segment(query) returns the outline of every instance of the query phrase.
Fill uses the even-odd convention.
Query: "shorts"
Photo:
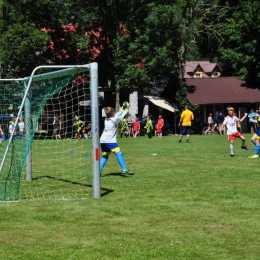
[[[228,140],[234,140],[234,138],[240,138],[242,134],[239,132],[237,132],[233,134],[228,134]]]
[[[53,129],[53,134],[56,135],[58,135],[60,133],[60,129],[56,128]]]
[[[112,151],[112,153],[116,153],[116,152],[120,151],[120,149],[117,143],[101,143],[102,156],[103,155],[109,155]]]
[[[258,139],[260,139],[260,129],[257,129],[256,133],[252,136],[256,137]]]
[[[162,133],[162,128],[160,127],[157,128],[157,133]]]
[[[184,134],[189,135],[190,135],[191,131],[190,132],[191,126],[181,126],[180,130],[180,134],[182,135],[186,135]]]

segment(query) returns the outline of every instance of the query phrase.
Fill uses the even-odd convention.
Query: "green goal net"
[[[0,80],[0,123],[2,130],[0,137],[1,144],[0,149],[1,162],[0,175],[0,201],[25,200],[86,198],[92,195],[93,189],[99,189],[100,183],[98,168],[98,151],[97,141],[99,133],[97,125],[98,120],[97,109],[97,76],[91,75],[91,66],[65,66],[64,70],[59,67],[45,66],[38,67],[37,71],[49,70],[49,72],[35,75],[22,79]],[[99,190],[94,191],[94,196],[99,197]],[[95,97],[93,101],[93,90]]]

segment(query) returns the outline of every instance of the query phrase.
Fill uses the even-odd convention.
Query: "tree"
[[[97,23],[87,20],[91,18],[95,21],[95,17],[91,11],[85,15],[83,13],[83,1],[73,1],[61,0],[57,1],[47,0],[31,1],[33,0],[15,1],[7,1],[3,0],[1,6],[0,33],[0,57],[2,76],[17,77],[28,76],[32,69],[39,65],[46,64],[78,64],[87,63],[96,58],[99,54],[102,44],[99,39],[101,39],[99,32],[100,28],[95,25]],[[81,3],[77,10],[75,5]],[[70,20],[73,23],[67,24]]]
[[[114,58],[113,62],[116,69],[116,77],[121,87],[131,88],[138,87],[138,92],[151,93],[159,95],[167,93],[167,97],[178,103],[187,102],[183,82],[185,61],[194,58],[194,47],[198,56],[214,58],[219,45],[223,39],[221,36],[220,24],[221,18],[226,13],[228,9],[216,0],[199,0],[193,1],[185,0],[167,1],[169,0],[151,1],[147,1],[130,1],[127,20],[121,23],[120,29],[112,47]],[[169,90],[162,91],[167,84]]]
[[[121,86],[130,88],[138,86],[140,91],[148,92],[153,82],[160,79],[167,80],[178,73],[178,53],[181,43],[180,35],[181,25],[178,19],[178,7],[173,4],[165,3],[168,1],[159,1],[164,3],[158,5],[158,2],[144,1],[140,2],[132,1],[130,7],[128,20],[122,23],[116,39],[113,46],[114,61],[114,65],[117,71],[116,76]]]
[[[233,1],[227,1],[231,8],[229,13],[224,18],[222,24],[222,35],[225,40],[220,47],[218,53],[220,64],[223,70],[223,75],[235,76],[248,82],[260,82],[260,38],[259,33],[260,15],[259,17],[260,9],[260,3],[257,1],[240,1],[234,6],[232,6]]]

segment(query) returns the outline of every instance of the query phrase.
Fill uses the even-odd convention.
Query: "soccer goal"
[[[99,113],[98,90],[98,66],[96,62],[84,65],[68,66],[64,65],[58,66],[40,66],[34,69],[30,77],[15,79],[0,79],[0,123],[2,127],[0,152],[1,159],[0,170],[0,201],[24,200],[85,198],[89,197],[100,198],[99,143]]]

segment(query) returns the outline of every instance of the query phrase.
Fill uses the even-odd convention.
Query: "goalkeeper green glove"
[[[130,104],[126,101],[125,101],[122,106],[122,110],[128,110],[130,106]]]

